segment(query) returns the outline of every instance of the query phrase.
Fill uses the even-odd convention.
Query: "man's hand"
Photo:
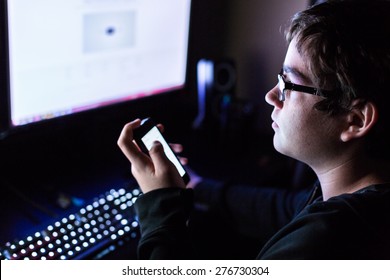
[[[132,173],[144,193],[160,188],[173,187],[180,187],[185,188],[184,182],[173,163],[165,156],[163,147],[160,142],[155,142],[149,152],[150,157],[142,152],[133,140],[133,130],[140,126],[141,120],[137,119],[125,125],[118,140],[118,145],[131,164]]]

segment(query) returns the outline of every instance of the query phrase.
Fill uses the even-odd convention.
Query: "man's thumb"
[[[149,152],[149,154],[152,160],[155,167],[155,169],[167,168],[167,164],[170,164],[170,162],[166,155],[164,151],[164,147],[163,146],[160,142],[156,141],[155,141],[152,146]]]

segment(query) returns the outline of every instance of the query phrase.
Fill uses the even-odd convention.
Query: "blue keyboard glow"
[[[98,258],[110,251],[115,250],[115,246],[120,246],[132,240],[137,240],[139,236],[139,226],[134,212],[133,205],[136,200],[141,194],[140,189],[133,189],[129,190],[122,188],[118,190],[113,189],[106,193],[94,199],[92,203],[82,208],[78,211],[51,224],[42,230],[36,232],[20,240],[16,240],[8,242],[0,247],[0,259],[5,260],[19,260],[38,259],[42,260],[57,259],[79,259]]]

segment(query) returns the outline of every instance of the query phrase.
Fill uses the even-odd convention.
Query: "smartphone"
[[[164,151],[169,160],[173,163],[186,184],[188,183],[190,179],[189,175],[167,142],[158,128],[154,122],[151,118],[146,118],[141,121],[141,126],[134,130],[134,139],[137,144],[144,153],[149,154],[149,150],[150,150],[154,142],[157,141],[161,143],[164,149]]]

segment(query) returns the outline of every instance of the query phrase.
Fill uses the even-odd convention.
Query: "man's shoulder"
[[[343,195],[324,201],[318,199],[308,205],[288,224],[283,228],[272,238],[260,257],[269,258],[298,259],[353,259],[390,258],[390,248],[390,212],[385,210],[390,208],[390,191],[389,186],[373,186],[356,193]]]

